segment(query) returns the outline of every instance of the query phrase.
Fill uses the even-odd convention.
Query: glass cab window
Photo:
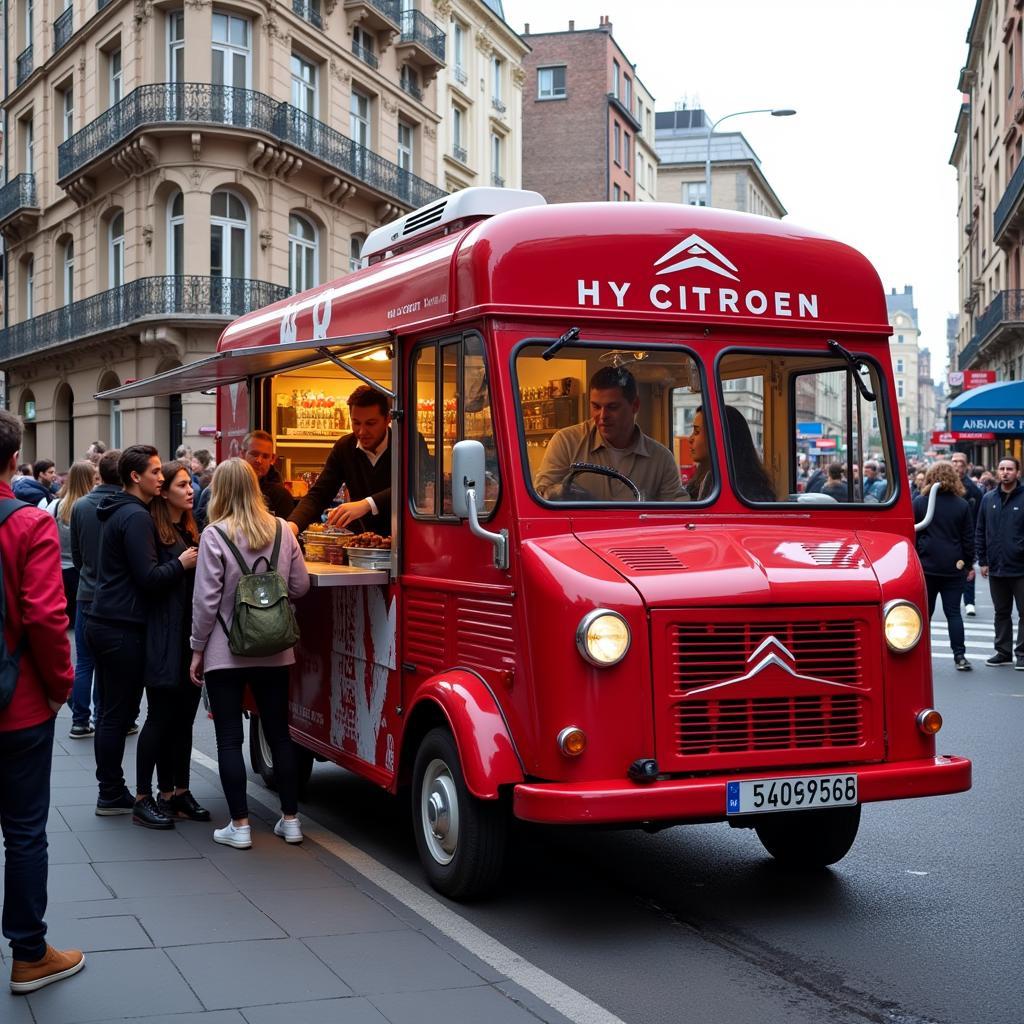
[[[413,360],[413,391],[416,403],[416,415],[409,440],[412,470],[411,499],[414,513],[424,517],[454,517],[451,495],[451,471],[454,444],[462,440],[478,440],[484,445],[486,473],[482,518],[491,514],[497,504],[500,479],[493,424],[490,391],[482,339],[476,333],[420,346]]]
[[[545,502],[601,504],[631,502],[679,504],[691,500],[686,487],[694,468],[689,439],[674,429],[676,396],[699,396],[700,380],[698,365],[688,352],[666,347],[639,348],[585,344],[563,346],[549,361],[542,354],[555,340],[549,340],[520,348],[515,365],[520,428],[528,478],[536,495]]]
[[[883,397],[885,379],[875,364],[839,353],[825,356],[734,352],[724,355],[718,364],[719,396],[724,412],[725,460],[733,490],[746,502],[791,502],[823,504],[885,503],[895,496],[895,462]],[[701,420],[701,414],[691,409],[691,418]]]

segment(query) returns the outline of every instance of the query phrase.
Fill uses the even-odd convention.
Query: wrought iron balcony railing
[[[501,188],[505,188],[505,179],[501,176],[496,173],[492,175],[492,183],[494,187]]]
[[[974,334],[970,342],[957,356],[957,364],[959,369],[969,368],[972,362],[980,353],[982,345],[1002,324],[1013,324],[1018,332],[1024,328],[1024,290],[1016,289],[1002,291],[996,294],[986,310],[976,319]]]
[[[363,3],[372,8],[395,25],[399,24],[401,16],[400,4],[400,0],[357,0],[354,6],[358,6]],[[350,6],[350,0],[346,0],[345,7]]]
[[[0,189],[0,222],[5,221],[21,209],[31,209],[38,208],[35,179],[34,173],[21,173],[12,179]]]
[[[323,30],[324,24],[318,0],[292,0],[292,4],[293,12],[317,28]]]
[[[53,23],[54,41],[54,52],[59,51],[67,43],[74,31],[73,24],[73,8],[70,6],[60,14]]]
[[[1007,186],[995,210],[993,221],[993,239],[998,244],[1001,236],[1021,198],[1024,193],[1024,161],[1020,161]]]
[[[233,318],[288,297],[288,287],[259,280],[190,275],[171,276],[141,278],[0,330],[0,363],[31,355],[42,350],[151,317],[183,316]]]
[[[379,66],[378,58],[373,51],[354,41],[352,47],[353,53],[366,64],[375,69]]]
[[[500,98],[494,97],[492,100],[492,108],[500,114],[505,114],[507,110],[507,106]]]
[[[401,168],[290,104],[252,90],[199,83],[161,83],[140,86],[58,147],[58,179],[64,181],[143,126],[172,123],[212,123],[260,131],[309,154],[336,169],[417,207],[444,196],[444,191],[416,176],[411,183],[399,174]]]
[[[467,150],[463,147],[457,144],[452,144],[452,156],[457,160],[465,164],[467,161]]]
[[[409,95],[418,101],[422,101],[422,90],[414,83],[405,77],[400,80],[400,87]]]
[[[20,86],[27,78],[31,73],[33,69],[33,47],[29,44],[17,57],[16,86]]]
[[[441,62],[445,62],[445,33],[430,19],[417,10],[410,10],[401,12],[401,42],[414,42],[422,46],[434,55]]]
[[[461,64],[456,64],[453,70],[454,77],[460,85],[465,86],[468,82],[468,74],[465,69]]]

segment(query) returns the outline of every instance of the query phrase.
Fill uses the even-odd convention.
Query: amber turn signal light
[[[565,727],[558,735],[557,741],[560,750],[566,757],[578,757],[586,750],[587,741],[585,733],[577,727]]]
[[[941,714],[936,709],[927,709],[919,712],[916,719],[919,729],[926,735],[935,735],[941,730],[943,722]]]

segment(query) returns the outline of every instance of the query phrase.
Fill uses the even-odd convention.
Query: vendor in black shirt
[[[343,484],[347,486],[350,500],[330,510],[327,519],[328,525],[370,531],[386,536],[391,534],[391,416],[389,399],[385,394],[367,385],[357,387],[348,400],[352,432],[335,443],[316,482],[288,518],[289,525],[296,535],[319,518],[335,497]]]

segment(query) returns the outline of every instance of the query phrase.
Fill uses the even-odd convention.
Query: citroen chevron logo
[[[737,274],[729,271],[738,272],[738,268],[715,247],[695,233],[692,233],[658,259],[653,266],[658,267],[684,253],[689,257],[670,264],[657,271],[659,276],[682,270],[694,268],[703,268],[734,281],[740,280]]]

